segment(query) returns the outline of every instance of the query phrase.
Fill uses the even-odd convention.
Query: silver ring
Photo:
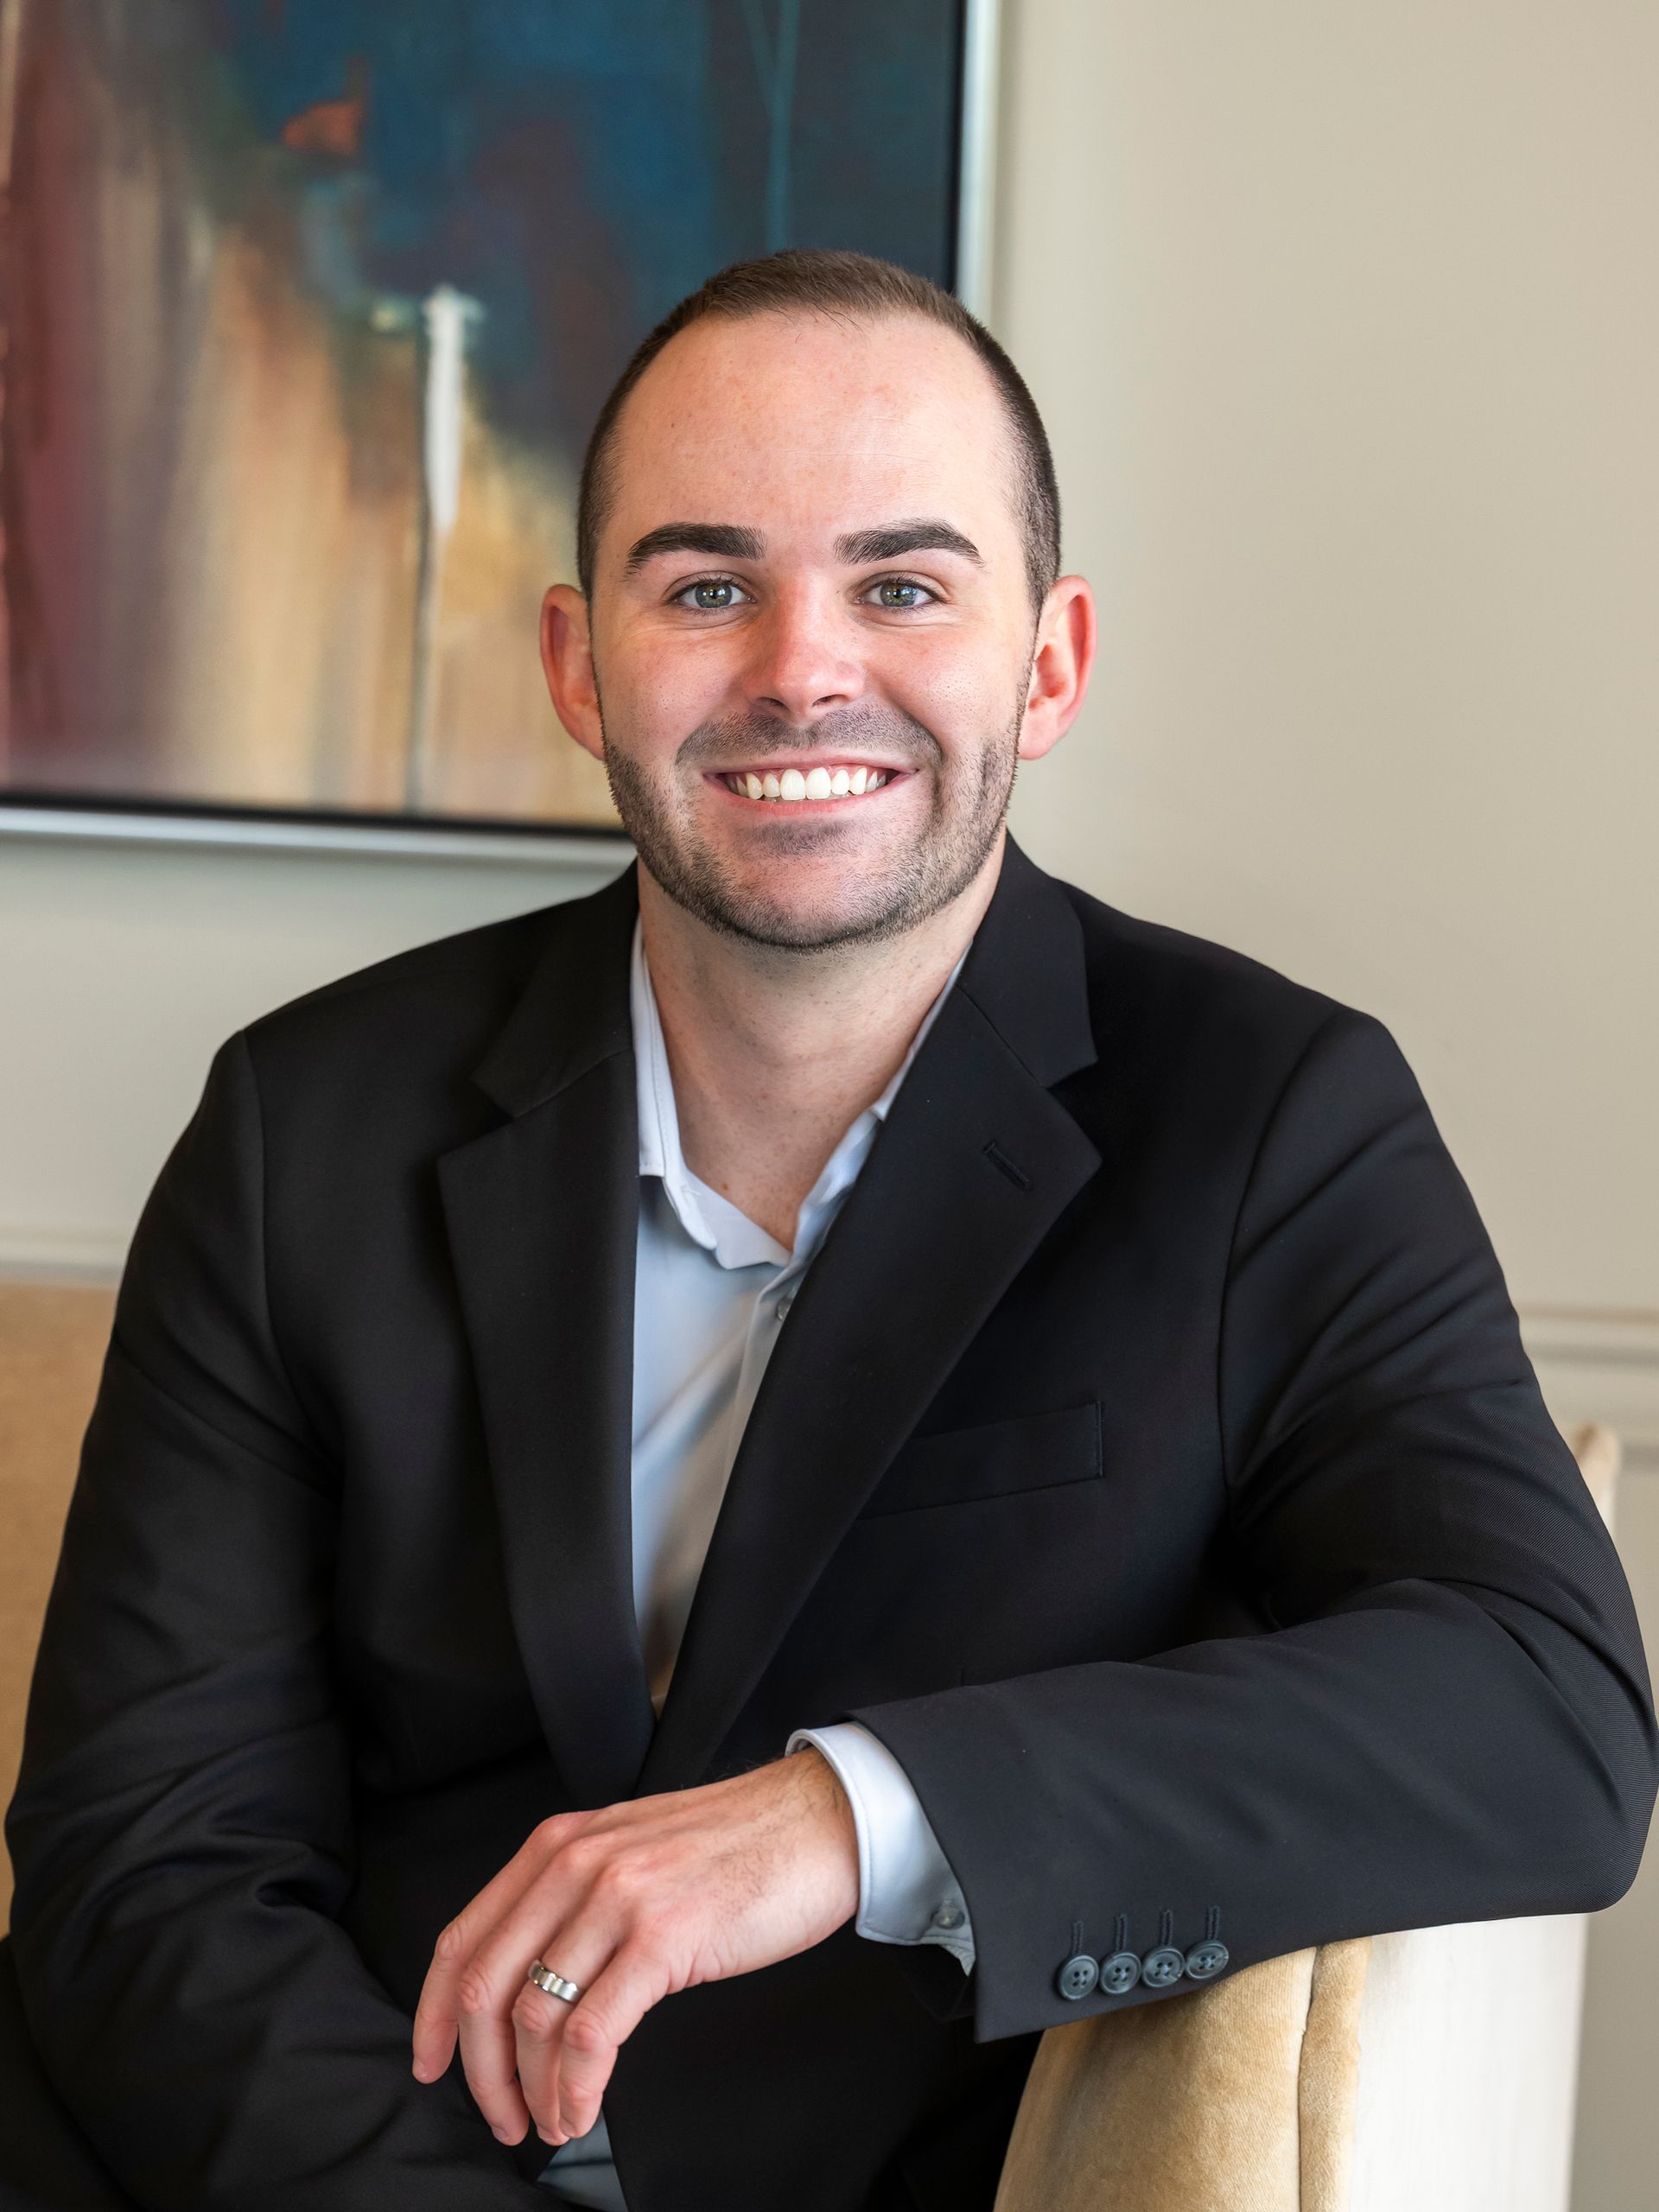
[[[567,2004],[575,2004],[581,1993],[577,1985],[565,1979],[537,1960],[529,1967],[527,1980],[548,1994]]]

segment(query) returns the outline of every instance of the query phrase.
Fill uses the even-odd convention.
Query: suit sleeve
[[[1615,1550],[1538,1391],[1490,1243],[1406,1064],[1380,1025],[1342,1010],[1313,1036],[1266,1121],[1242,1195],[1219,1307],[1217,1395],[1227,1512],[1264,1632],[1198,1642],[1133,1662],[1093,1662],[856,1711],[905,1766],[965,1893],[978,1948],[972,1998],[949,1990],[926,1962],[905,1963],[919,1994],[943,2011],[972,2006],[979,2039],[1006,2036],[1192,1987],[1193,1977],[1068,2002],[1056,1986],[1079,1920],[1105,1953],[1123,1915],[1132,1950],[1196,1950],[1217,1923],[1230,1970],[1322,1942],[1414,1926],[1605,1907],[1635,1878],[1655,1794],[1653,1707],[1634,1611]]]
[[[287,1379],[264,1294],[261,1115],[246,1039],[236,1036],[216,1055],[200,1104],[150,1193],[128,1259],[47,1617],[30,1700],[22,1776],[7,1827],[16,1876],[13,1942],[29,2029],[54,2085],[115,2177],[140,2204],[241,2212],[448,2211],[542,2202],[471,2107],[457,2070],[430,2088],[412,2080],[409,2019],[369,1972],[337,1921],[353,1876],[348,1741],[330,1669],[330,1600],[339,1473],[317,1446]]]
[[[859,1859],[859,1899],[855,1932],[868,1941],[908,1945],[931,1943],[949,1951],[967,1974],[974,1963],[973,1935],[962,1893],[904,1770],[879,1740],[851,1722],[823,1728],[794,1730],[785,1744],[786,1754],[810,1746],[817,1749],[836,1772],[851,1806]]]

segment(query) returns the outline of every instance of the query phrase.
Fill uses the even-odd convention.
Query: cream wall
[[[1659,755],[1659,12],[1649,0],[1396,0],[1373,8],[1278,0],[1229,9],[1184,0],[1006,0],[995,318],[1050,420],[1066,496],[1067,557],[1099,590],[1104,646],[1093,698],[1061,752],[1021,779],[1015,826],[1037,857],[1127,908],[1220,938],[1385,1018],[1412,1058],[1492,1228],[1558,1411],[1615,1416],[1637,1448],[1624,1519],[1634,1578],[1659,1592],[1658,1182],[1650,1157],[1659,1082],[1659,914],[1654,855]],[[220,1037],[258,1009],[389,950],[588,887],[597,855],[529,867],[0,842],[0,1263],[112,1259]],[[1659,2161],[1659,2124],[1638,2074],[1659,2006],[1659,1910],[1652,1882],[1596,1929],[1577,2212],[1634,2212]]]
[[[1103,651],[1091,702],[1059,755],[1027,775],[1016,819],[1043,859],[1124,906],[1224,939],[1388,1019],[1417,1066],[1525,1302],[1659,1312],[1659,1180],[1651,1166],[1659,1088],[1659,11],[1649,0],[1395,0],[1371,8],[1285,0],[1224,9],[1184,0],[1014,0],[996,320],[1048,417],[1066,496],[1066,558],[1100,593]]]
[[[248,1019],[322,982],[417,943],[595,887],[630,857],[620,842],[578,845],[515,864],[465,860],[54,840],[0,834],[0,1270],[99,1272],[118,1265],[145,1192],[198,1097],[214,1046]]]

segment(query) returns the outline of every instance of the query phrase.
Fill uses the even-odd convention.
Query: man
[[[1398,1926],[1605,1905],[1633,1878],[1655,1791],[1654,1713],[1618,1560],[1536,1391],[1493,1255],[1409,1074],[1379,1026],[1231,954],[1121,916],[1035,869],[1003,828],[1016,761],[1040,758],[1080,707],[1095,641],[1088,587],[1058,573],[1058,504],[1041,423],[1007,357],[944,294],[861,257],[792,252],[724,273],[645,341],[597,426],[582,484],[581,587],[548,594],[543,654],[561,721],[607,766],[639,866],[604,893],[417,950],[270,1014],[226,1045],[135,1238],[42,1646],[11,1838],[21,2007],[45,2078],[30,2094],[29,2201],[420,2212],[568,2201],[652,2212],[988,2207],[1036,2035],[1309,1943]]]

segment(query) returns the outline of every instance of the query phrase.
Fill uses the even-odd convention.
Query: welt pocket
[[[913,1438],[899,1452],[859,1517],[877,1518],[900,1512],[1064,1485],[1098,1478],[1103,1473],[1099,1406],[1093,1403]]]

